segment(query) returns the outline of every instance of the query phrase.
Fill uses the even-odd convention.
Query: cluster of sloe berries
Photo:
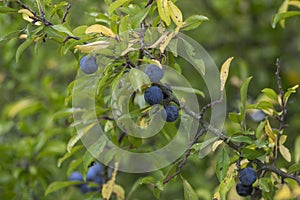
[[[72,172],[69,177],[69,181],[82,181],[83,183],[81,184],[76,185],[76,187],[80,189],[82,193],[92,192],[95,191],[99,191],[102,186],[105,182],[105,180],[103,177],[104,173],[104,169],[102,165],[99,163],[93,163],[92,166],[90,166],[86,175],[86,180],[87,182],[83,182],[84,180],[82,175],[80,172],[76,171]],[[88,183],[93,183],[92,182],[97,184],[100,186],[96,187],[88,187]]]
[[[160,87],[159,88],[157,85],[153,85],[145,91],[144,96],[145,101],[150,105],[161,104],[163,100],[163,99],[167,98],[167,95],[163,93],[163,92]],[[144,72],[148,75],[149,78],[152,83],[159,83],[162,78],[164,75],[164,70],[153,64],[150,64],[146,67]],[[178,117],[178,108],[171,104],[167,104],[169,105],[164,105],[164,109],[162,111],[162,118],[168,122],[172,122],[175,121]]]
[[[257,175],[254,169],[250,167],[245,167],[247,168],[242,169],[238,174],[240,182],[236,185],[236,189],[237,193],[241,196],[246,196],[251,195],[251,194],[253,190],[252,184],[256,181],[257,177]]]
[[[86,74],[91,74],[95,73],[98,69],[98,66],[96,62],[96,57],[92,55],[87,55],[83,57],[80,61],[80,69]]]

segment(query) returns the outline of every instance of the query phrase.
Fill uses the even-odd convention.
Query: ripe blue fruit
[[[75,171],[71,173],[69,177],[69,181],[83,181],[83,178],[80,172],[76,171]]]
[[[162,115],[164,119],[168,122],[172,122],[176,120],[178,117],[178,108],[176,106],[172,105],[167,105],[167,107],[166,105],[164,109],[165,111],[166,112],[162,111]]]
[[[85,56],[80,60],[80,69],[86,74],[91,74],[96,72],[98,68],[98,66],[96,62],[96,57],[94,56],[87,56],[89,55]]]
[[[250,184],[250,186],[246,186],[241,183],[238,183],[236,186],[236,190],[239,195],[244,197],[250,195],[251,195],[253,188]]]
[[[161,89],[157,86],[152,86],[146,90],[144,94],[144,98],[146,102],[150,105],[159,104],[162,102],[163,98],[163,93]]]
[[[251,185],[256,181],[257,177],[257,175],[254,169],[250,167],[247,167],[243,169],[239,172],[239,178],[242,184],[246,186],[250,186]]]
[[[153,64],[149,64],[145,69],[145,72],[148,76],[152,82],[159,82],[162,78],[164,75],[164,70]]]
[[[89,181],[99,183],[97,184],[102,185],[104,182],[104,180],[102,176],[103,174],[103,166],[99,163],[95,163],[93,166],[89,167],[86,177],[86,180]]]

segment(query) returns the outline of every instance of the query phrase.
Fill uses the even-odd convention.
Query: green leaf
[[[12,14],[18,12],[18,10],[8,7],[4,6],[0,6],[0,13],[8,14]]]
[[[146,85],[150,85],[151,83],[150,79],[149,78],[143,71],[136,69],[131,69],[129,73],[129,78],[130,82],[132,85],[135,91],[137,91],[141,92],[142,87]]]
[[[79,181],[56,181],[58,182],[54,182],[50,184],[47,188],[45,192],[45,196],[46,196],[51,193],[64,188],[67,187],[80,184],[83,182]]]
[[[194,149],[199,152],[198,156],[200,159],[205,157],[206,155],[210,153],[212,149],[212,144],[213,146],[214,142],[218,140],[218,137],[213,137],[211,138],[210,138],[206,140],[202,143],[198,143],[194,145],[193,144],[193,149]]]
[[[258,182],[258,184],[263,191],[266,192],[270,192],[270,182],[271,182],[270,178],[264,177],[262,178],[260,178]]]
[[[172,89],[175,90],[184,92],[189,93],[196,94],[204,98],[205,96],[204,92],[201,91],[197,89],[185,87],[178,87],[172,86]]]
[[[209,20],[206,16],[200,15],[193,15],[189,17],[188,17],[184,23],[184,25],[183,25],[181,30],[187,31],[190,30],[195,29],[202,24],[203,21],[207,21]]]
[[[60,167],[63,162],[68,158],[74,154],[76,152],[82,148],[83,148],[83,145],[79,145],[81,146],[77,146],[73,148],[70,152],[65,153],[65,155],[61,158],[58,160],[58,162],[57,166]]]
[[[198,200],[197,194],[196,193],[189,183],[188,182],[188,181],[182,178],[184,191],[184,200]]]
[[[26,49],[27,48],[31,45],[34,40],[34,37],[30,37],[26,39],[18,48],[16,52],[16,62],[18,62],[20,58],[20,57],[22,54]]]
[[[64,33],[70,36],[75,37],[75,36],[67,26],[62,24],[58,24],[60,25],[55,25],[51,26],[53,29],[59,32]]]
[[[287,102],[289,98],[292,93],[296,93],[296,89],[300,86],[298,85],[293,86],[292,88],[288,88],[288,90],[284,95],[284,102],[286,103]]]
[[[248,87],[250,82],[252,78],[253,77],[250,77],[246,79],[242,84],[240,90],[241,102],[242,104],[240,112],[241,114],[241,120],[243,121],[245,118],[245,112],[247,100]]]
[[[243,148],[241,151],[242,155],[241,156],[248,159],[253,160],[256,158],[257,158],[263,155],[264,153],[259,151],[247,148]]]
[[[291,165],[288,169],[288,173],[293,174],[291,173],[299,172],[300,170],[300,163],[298,163]]]
[[[247,136],[236,136],[229,139],[234,142],[240,142],[238,143],[242,142],[250,144],[254,143],[253,142],[251,138]]]
[[[109,5],[108,10],[109,15],[113,15],[111,14],[118,8],[124,4],[129,2],[132,0],[117,0],[115,1]]]
[[[277,102],[278,101],[278,97],[276,93],[273,89],[269,88],[266,88],[262,90],[263,93],[271,99]]]
[[[223,149],[219,151],[217,156],[216,173],[217,177],[220,182],[226,177],[227,172],[230,162],[230,158],[226,150],[223,147]]]
[[[282,20],[288,18],[295,16],[300,15],[300,11],[289,11],[287,12],[279,13],[274,16],[273,15],[272,22],[272,28],[275,28],[277,23]]]
[[[242,121],[241,118],[241,114],[239,113],[229,113],[228,116],[231,121],[235,123],[240,123]]]
[[[300,160],[300,147],[299,149],[300,145],[300,136],[298,136],[295,141],[294,148],[295,146],[295,161],[297,164]]]

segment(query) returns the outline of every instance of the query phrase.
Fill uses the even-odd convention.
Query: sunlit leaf
[[[110,43],[106,41],[96,41],[98,42],[94,42],[87,44],[81,45],[77,45],[76,44],[75,49],[77,49],[83,53],[89,53],[94,50],[100,49],[104,49],[108,47]]]
[[[263,93],[271,99],[277,102],[278,98],[278,97],[276,93],[273,89],[269,88],[266,88],[262,90]]]
[[[284,95],[284,102],[286,103],[288,100],[291,94],[296,93],[296,89],[300,86],[298,85],[293,86],[292,88],[288,88],[288,90]]]
[[[32,22],[34,21],[33,17],[34,18],[33,12],[32,14],[28,9],[21,9],[17,12],[20,13],[21,13],[24,20],[29,21],[27,22]],[[39,21],[37,21],[33,24],[36,25],[40,25],[43,24]]]
[[[114,38],[116,36],[112,31],[111,29],[105,26],[99,24],[95,24],[90,26],[86,29],[85,34],[95,33],[99,33],[104,35],[110,37]]]
[[[130,2],[132,0],[117,0],[113,2],[109,5],[108,10],[109,15],[112,15],[113,12],[121,6],[126,3]]]
[[[273,144],[274,143],[276,142],[276,136],[274,132],[273,132],[269,122],[267,119],[265,126],[265,132],[271,140]]]
[[[182,30],[186,31],[195,29],[202,24],[203,21],[208,21],[208,18],[206,16],[200,15],[193,15],[189,17],[184,21],[182,28]]]
[[[171,22],[170,15],[167,2],[169,0],[156,0],[158,9],[159,15],[164,22],[165,22],[167,26],[169,26]]]
[[[300,15],[300,11],[287,11],[289,12],[279,13],[274,16],[273,15],[272,22],[272,27],[275,28],[277,23],[281,20],[295,16]]]
[[[291,190],[288,186],[289,185],[284,184],[283,185],[276,193],[274,197],[274,200],[279,200],[292,199],[293,196]]]
[[[38,103],[35,99],[25,98],[27,99],[22,99],[18,101],[12,105],[11,106],[9,110],[8,115],[9,118],[13,118],[19,113],[23,110],[30,107],[34,106]]]
[[[220,75],[221,84],[220,88],[222,92],[223,91],[225,86],[226,81],[228,77],[229,72],[229,68],[231,63],[233,59],[233,57],[231,57],[227,59],[223,64],[221,68]]]
[[[183,20],[183,18],[181,10],[171,1],[167,1],[169,12],[173,22],[178,26],[182,26]]]
[[[294,0],[290,0],[289,2],[288,0],[288,5],[290,5],[300,8],[300,1]]]
[[[289,149],[282,144],[280,142],[279,146],[279,150],[282,156],[287,162],[291,162],[291,155]]]

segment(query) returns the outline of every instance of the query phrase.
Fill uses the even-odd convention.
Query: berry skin
[[[99,183],[97,184],[102,185],[104,183],[104,179],[102,178],[103,172],[103,166],[99,163],[95,163],[93,166],[89,167],[86,177],[86,180],[89,181]]]
[[[241,183],[238,183],[236,186],[236,190],[239,195],[244,197],[250,195],[251,195],[253,188],[250,184],[250,186],[246,186]]]
[[[98,66],[96,62],[96,57],[94,56],[84,56],[80,61],[80,69],[86,74],[91,74],[96,72],[98,68]]]
[[[162,111],[162,115],[164,119],[168,122],[172,122],[176,120],[178,117],[178,108],[176,106],[172,105],[167,105],[167,107],[166,105],[164,109],[165,111],[166,112]]]
[[[256,180],[257,179],[257,175],[254,169],[250,167],[247,167],[243,169],[239,172],[239,179],[243,185],[248,186],[252,185]]]
[[[69,181],[83,181],[83,178],[80,172],[76,171],[75,171],[71,173],[69,177]],[[77,187],[81,187],[82,184],[77,184],[79,185],[74,185]]]
[[[162,90],[158,87],[157,86],[153,86],[149,88],[145,91],[144,96],[145,101],[150,105],[159,104],[162,102],[163,98],[163,94]]]
[[[164,70],[153,64],[149,64],[145,69],[145,73],[147,74],[151,81],[152,82],[159,82],[162,78],[164,75]]]

